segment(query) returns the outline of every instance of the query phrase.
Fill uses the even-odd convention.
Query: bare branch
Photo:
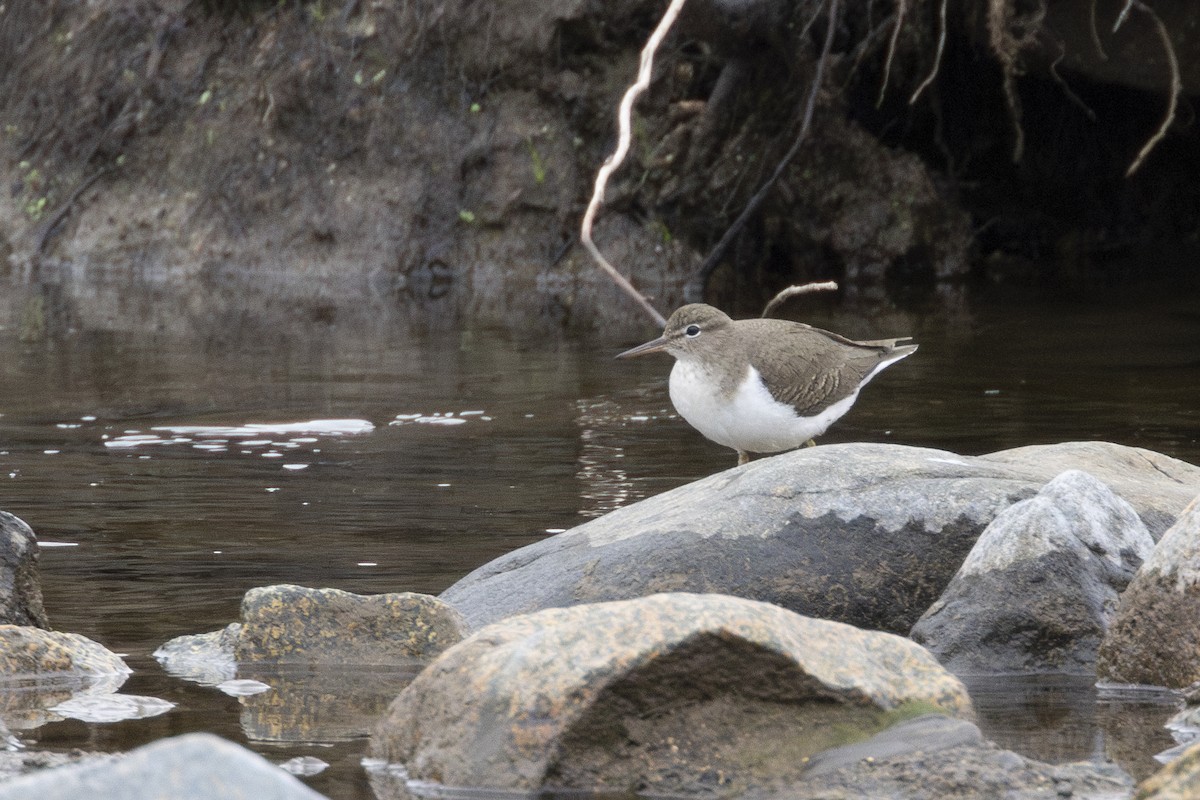
[[[896,16],[891,35],[878,97],[876,107],[880,107],[883,102],[890,78],[890,74],[899,36],[903,23],[907,7],[907,0],[896,0]]]
[[[613,280],[623,290],[645,310],[658,326],[665,326],[666,320],[632,284],[604,258],[592,238],[592,230],[596,215],[603,202],[605,190],[609,177],[623,162],[631,146],[632,130],[631,118],[633,104],[638,96],[649,87],[652,74],[654,54],[682,9],[685,0],[671,0],[670,4],[642,50],[637,80],[627,90],[621,101],[618,112],[618,146],[598,171],[592,196],[581,223],[581,241],[597,263]]]
[[[942,0],[939,6],[939,38],[933,67],[928,75],[910,97],[909,104],[914,104],[927,87],[931,85],[939,71],[945,47],[947,34],[947,10],[948,0]]]
[[[1127,1],[1119,13],[1113,27],[1113,33],[1116,33],[1126,20],[1131,9],[1137,4],[1137,0],[1127,0]]]
[[[1148,155],[1163,139],[1175,119],[1179,96],[1183,90],[1178,60],[1167,29],[1159,16],[1148,6],[1139,0],[1131,0],[1132,7],[1149,15],[1156,27],[1170,67],[1170,90],[1167,112],[1160,126],[1144,145],[1126,172],[1126,177],[1132,176],[1140,167]]]
[[[1108,57],[1100,40],[1096,13],[1098,0],[1091,0],[1089,12],[1089,32],[1094,46],[1098,55],[1103,61],[1107,61]]]
[[[761,316],[766,318],[785,301],[795,296],[821,291],[836,291],[838,287],[837,283],[833,281],[816,282],[800,285],[794,285],[787,287],[776,294],[765,306]]]

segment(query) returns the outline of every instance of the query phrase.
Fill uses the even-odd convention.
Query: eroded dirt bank
[[[647,321],[594,269],[577,242],[578,224],[598,166],[613,147],[614,111],[663,4],[641,0],[507,0],[496,2],[201,3],[178,0],[0,3],[0,159],[8,178],[0,199],[0,323],[33,337],[71,329],[162,330],[187,334],[299,325],[423,327],[472,323],[573,331],[644,329]],[[693,0],[661,52],[652,91],[639,103],[632,157],[611,186],[596,238],[609,256],[665,311],[680,303],[709,251],[792,148],[818,62],[826,75],[807,139],[707,283],[710,298],[755,309],[762,295],[796,280],[837,277],[852,297],[875,303],[901,295],[923,302],[951,295],[982,252],[1023,260],[1061,253],[1065,275],[1092,269],[1095,254],[1138,248],[1167,229],[1186,237],[1196,224],[1181,224],[1198,182],[1180,180],[1194,162],[1173,131],[1133,184],[1116,178],[1161,120],[1164,96],[1144,87],[1123,107],[1109,95],[1086,96],[1092,116],[1128,108],[1102,167],[1079,178],[1081,162],[1047,166],[1047,139],[1072,130],[1074,102],[1053,81],[1019,83],[1014,77],[1046,61],[1042,39],[1016,34],[1050,24],[1036,15],[992,17],[1006,3],[968,4],[941,27],[939,2],[842,2],[825,51],[829,5],[813,2]],[[1012,165],[1014,130],[1020,130],[1025,160]],[[1043,184],[1056,187],[1050,200],[1030,194]],[[1130,205],[1148,195],[1158,199],[1153,209]]]

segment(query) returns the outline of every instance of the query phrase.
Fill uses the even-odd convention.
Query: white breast
[[[732,398],[725,398],[720,395],[716,381],[709,379],[708,373],[691,361],[677,360],[670,375],[669,391],[672,402],[679,414],[691,425],[712,441],[738,450],[757,453],[771,453],[794,448],[821,434],[853,405],[857,391],[813,417],[799,417],[791,406],[775,400],[762,383],[760,374],[752,365],[748,367],[747,377]]]

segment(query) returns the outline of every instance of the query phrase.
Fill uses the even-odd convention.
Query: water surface
[[[361,702],[304,706],[323,689],[294,681],[295,725],[289,728],[277,697],[237,698],[165,675],[149,654],[169,637],[218,629],[236,618],[241,595],[250,587],[288,582],[366,593],[397,591],[439,592],[473,568],[503,553],[611,510],[734,465],[733,452],[707,442],[672,414],[666,392],[667,356],[615,363],[611,356],[633,342],[525,341],[487,330],[432,337],[360,338],[325,328],[272,344],[232,339],[218,344],[84,332],[32,344],[20,343],[15,331],[0,331],[0,507],[27,520],[44,543],[41,566],[46,607],[54,628],[84,634],[127,656],[135,672],[122,692],[159,697],[179,705],[163,716],[104,725],[63,720],[24,734],[33,747],[122,749],[186,731],[207,730],[247,744],[277,763],[298,755],[315,756],[334,765],[308,783],[337,800],[372,797],[358,763],[371,717],[408,676],[362,676]],[[1148,448],[1200,464],[1200,313],[1184,298],[1167,302],[1114,299],[1082,307],[1017,302],[925,316],[896,313],[862,317],[826,309],[807,320],[858,338],[915,334],[921,351],[880,375],[823,441],[886,441],[975,454],[1024,445],[1074,440],[1107,440]],[[978,687],[982,727],[1002,745],[1051,762],[1112,755],[1114,727],[1141,719],[1143,745],[1121,762],[1139,774],[1155,768],[1150,754],[1169,746],[1162,705],[1101,702],[1087,685],[1052,680],[1030,686]]]

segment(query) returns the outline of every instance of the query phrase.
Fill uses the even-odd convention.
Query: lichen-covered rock
[[[458,612],[435,597],[414,593],[392,593],[376,595],[358,595],[335,589],[313,589],[289,584],[250,589],[243,598],[241,609],[241,622],[234,653],[237,662],[384,665],[430,658],[462,639],[465,626]]]
[[[855,736],[867,737],[895,720],[889,715],[913,707],[959,715],[972,714],[965,688],[920,647],[901,637],[800,616],[769,604],[720,595],[664,594],[634,600],[554,609],[508,619],[484,629],[439,656],[396,700],[371,742],[376,756],[405,766],[409,778],[448,785],[528,790],[549,787],[673,793],[707,788],[726,795],[803,770],[804,758]]]
[[[1121,597],[1118,612],[1099,649],[1097,676],[1103,681],[1126,684],[1146,684],[1182,689],[1200,678],[1200,501],[1198,497],[1164,535]]]
[[[86,695],[92,701],[118,690],[131,672],[122,659],[99,644],[79,634],[56,632],[28,626],[0,625],[0,686],[8,691],[0,692],[0,715],[12,730],[28,730],[62,717],[52,710],[61,704]]]
[[[913,627],[912,638],[929,649],[948,668],[958,674],[1033,672],[1092,673],[1097,648],[1115,612],[1118,598],[1155,544],[1135,510],[1090,474],[1072,469],[1051,480],[1035,497],[1007,508],[988,526],[941,597]]]
[[[714,592],[767,601],[806,615],[905,634],[945,588],[986,526],[1007,506],[1030,497],[1063,468],[1081,468],[1101,477],[1133,506],[1154,535],[1164,530],[1200,488],[1200,469],[1148,451],[1114,445],[1059,445],[1021,454],[970,457],[937,450],[891,445],[856,443],[802,449],[732,469],[620,509],[570,530],[502,556],[466,575],[441,595],[477,628],[507,616],[553,607],[631,598],[667,591]],[[1046,464],[1060,466],[1048,474]]]
[[[28,682],[41,682],[48,678],[60,678],[65,681],[75,679],[83,681],[109,675],[128,675],[131,671],[119,657],[96,642],[78,634],[49,631],[28,626],[0,625],[0,682],[12,685]]]
[[[0,800],[77,800],[81,798],[120,798],[124,800],[157,800],[170,797],[191,800],[320,800],[324,797],[306,786],[294,777],[246,749],[210,734],[194,733],[159,741],[134,750],[122,757],[54,768],[0,783]]]
[[[49,624],[44,610],[37,568],[38,547],[35,534],[25,522],[10,513],[0,511],[0,624],[7,624],[48,628]]]

